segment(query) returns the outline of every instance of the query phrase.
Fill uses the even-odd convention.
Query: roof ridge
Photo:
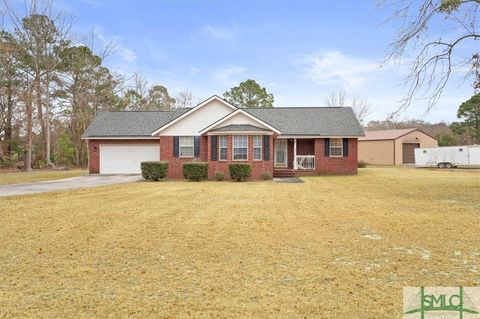
[[[99,112],[119,113],[132,113],[136,112],[141,113],[145,113],[149,112],[154,113],[172,113],[181,110],[188,110],[192,108],[178,108],[180,109],[168,110],[100,110]]]
[[[370,130],[365,132],[374,132],[395,131],[412,130],[416,130],[420,128],[413,127],[411,128],[402,128],[390,129],[374,130]]]
[[[281,106],[277,107],[272,107],[252,108],[241,108],[246,110],[265,109],[313,109],[311,108],[317,109],[321,109],[340,108],[351,108],[351,106],[307,106]]]

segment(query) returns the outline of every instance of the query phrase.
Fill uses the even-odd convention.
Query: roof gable
[[[218,109],[218,114],[216,120],[221,117],[230,112],[238,109],[238,108],[216,95],[214,95],[200,103],[196,106],[173,120],[159,127],[151,133],[152,136],[157,135],[162,132],[180,122],[189,118],[194,114],[202,111],[210,106],[211,107],[216,104]],[[219,105],[223,105],[226,109],[230,109],[230,111],[226,112],[220,109]],[[208,118],[215,117],[215,113],[207,116]]]
[[[275,132],[279,135],[281,131],[251,114],[242,109],[238,109],[231,113],[206,127],[199,132],[201,134],[205,133],[213,129],[228,125],[235,124],[249,124],[254,126],[258,126]]]
[[[263,132],[268,131],[270,130],[260,127],[249,124],[230,124],[225,126],[224,126],[210,130],[209,132]]]

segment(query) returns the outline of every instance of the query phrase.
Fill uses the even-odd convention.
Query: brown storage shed
[[[358,139],[358,159],[368,164],[381,165],[390,165],[415,164],[414,151],[415,148],[425,148],[438,147],[438,142],[435,138],[416,128],[408,129],[386,130],[380,131],[373,131],[365,132],[365,136]]]

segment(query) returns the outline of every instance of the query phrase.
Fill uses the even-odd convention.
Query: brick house
[[[139,174],[141,161],[161,160],[169,162],[168,178],[183,178],[182,164],[186,162],[200,161],[209,163],[209,178],[213,178],[218,170],[228,176],[228,165],[232,163],[248,163],[252,165],[252,180],[259,179],[264,171],[276,176],[310,175],[321,174],[357,174],[357,139],[365,134],[351,108],[345,107],[301,107],[253,109],[242,109],[234,106],[217,96],[213,96],[192,108],[169,111],[103,111],[98,113],[95,119],[83,134],[88,143],[89,159],[89,173],[94,174]]]

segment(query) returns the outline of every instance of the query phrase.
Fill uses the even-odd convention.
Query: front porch
[[[294,176],[296,172],[301,172],[315,171],[315,139],[311,138],[293,138],[285,139],[279,138],[274,141],[274,177],[287,177]]]

